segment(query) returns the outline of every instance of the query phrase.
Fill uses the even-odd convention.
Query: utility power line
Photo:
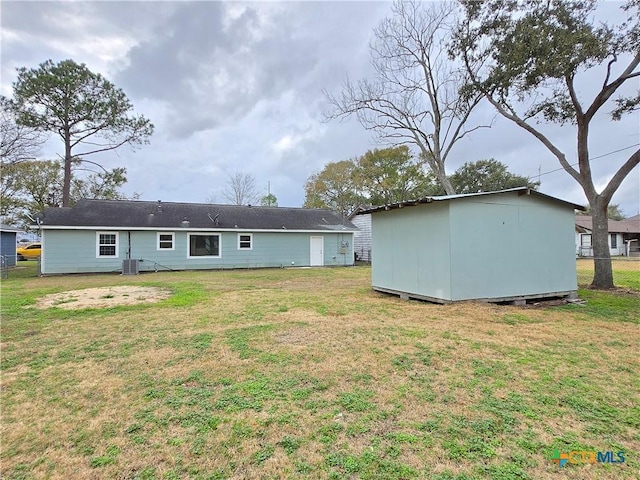
[[[640,143],[638,143],[613,151],[593,157],[589,159],[589,163],[595,160],[602,158],[636,147],[640,145]],[[564,166],[556,169],[542,173],[538,173],[538,177],[564,170]],[[574,163],[570,166],[575,166],[579,164],[579,162]]]

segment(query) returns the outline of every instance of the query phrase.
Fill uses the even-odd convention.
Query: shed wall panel
[[[413,294],[445,299],[450,298],[450,247],[448,205],[443,203],[418,206],[385,212],[376,213],[372,219],[372,286],[380,288],[394,290]],[[423,215],[425,208],[429,208],[429,215]]]
[[[575,257],[573,210],[543,199],[526,196],[497,195],[493,196],[459,200],[451,203],[451,222],[452,250],[451,254],[452,300],[499,298],[571,291],[576,290]]]
[[[560,208],[555,204],[545,200],[532,201],[529,197],[521,197],[521,206],[520,211],[521,217],[526,220],[520,223],[521,240],[525,247],[522,254],[520,287],[522,291],[535,293],[536,289],[541,293],[573,291],[577,290],[577,281],[575,257],[574,233],[574,212],[572,208]]]
[[[451,252],[452,300],[501,297],[505,286],[512,287],[513,276],[512,272],[520,273],[518,246],[518,205],[493,203],[482,199],[474,202],[459,201],[451,205]]]

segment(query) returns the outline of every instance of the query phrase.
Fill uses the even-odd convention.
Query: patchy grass
[[[637,305],[640,294],[635,295],[622,292],[605,292],[597,290],[584,289],[579,291],[580,298],[586,301],[586,305],[582,306],[568,305],[560,308],[564,310],[578,312],[585,316],[602,320],[610,319],[614,322],[627,322],[640,324],[640,316],[639,311],[635,309]]]
[[[102,275],[31,278],[28,267],[2,281],[1,432],[0,458],[3,478],[59,478],[222,479],[226,478],[499,479],[633,479],[640,473],[639,328],[640,295],[580,290],[588,305],[530,309],[469,303],[442,306],[400,299],[371,292],[369,268],[151,273],[133,277]],[[25,309],[44,295],[82,288],[126,285],[166,287],[173,295],[160,303],[76,311],[59,308]],[[555,450],[625,451],[627,461],[621,465],[571,465],[561,469],[550,460]]]

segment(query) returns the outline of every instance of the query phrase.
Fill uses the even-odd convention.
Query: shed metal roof
[[[358,230],[353,224],[330,210],[280,207],[246,206],[167,202],[112,200],[92,200],[86,199],[78,202],[74,207],[54,208],[46,208],[43,214],[39,215],[40,224],[43,229],[68,228],[84,228],[155,229],[165,229],[258,230],[351,231]]]
[[[514,193],[519,196],[524,195],[531,195],[538,196],[560,203],[564,204],[578,210],[586,210],[583,206],[576,204],[548,195],[539,192],[527,187],[517,187],[515,188],[490,192],[482,192],[467,194],[460,194],[440,196],[430,196],[415,200],[412,200],[379,206],[361,210],[356,214],[365,214],[417,205],[435,202],[448,201],[454,201],[460,199],[508,193]]]

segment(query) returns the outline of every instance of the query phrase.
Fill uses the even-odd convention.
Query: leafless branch
[[[5,109],[3,104],[0,116],[0,163],[3,165],[8,165],[28,160],[33,160],[46,140],[45,136],[33,129],[17,124],[15,117],[9,110]]]
[[[235,172],[228,176],[228,182],[222,192],[223,196],[233,204],[236,205],[247,205],[256,204],[258,200],[258,194],[255,185],[255,178],[250,174],[242,172]]]
[[[451,3],[434,3],[424,4],[412,1],[397,1],[392,8],[392,16],[382,21],[374,31],[374,39],[370,45],[373,66],[376,73],[375,78],[354,83],[346,81],[339,96],[325,93],[333,109],[325,114],[327,119],[339,119],[355,116],[366,129],[376,132],[379,137],[397,144],[412,144],[417,147],[435,173],[447,193],[455,193],[446,175],[445,161],[458,141],[476,130],[491,125],[470,125],[471,113],[483,97],[477,94],[471,101],[461,97],[460,88],[468,81],[468,75],[462,67],[446,58],[446,44],[456,12],[456,6]]]

